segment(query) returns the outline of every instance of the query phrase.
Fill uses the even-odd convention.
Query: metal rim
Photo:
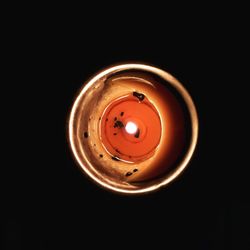
[[[68,127],[68,134],[70,147],[75,158],[81,169],[93,180],[98,184],[108,190],[121,193],[130,195],[137,194],[141,194],[151,192],[156,190],[163,186],[165,186],[171,182],[179,176],[187,166],[194,152],[197,143],[198,137],[198,117],[196,109],[192,99],[188,92],[178,80],[171,75],[165,71],[156,67],[143,64],[122,64],[110,67],[105,69],[96,75],[87,82],[81,90],[75,100],[72,108],[70,113]],[[113,186],[108,183],[101,180],[92,173],[83,163],[80,159],[77,152],[74,138],[74,121],[76,110],[83,95],[97,80],[102,78],[107,75],[121,71],[131,69],[138,70],[142,70],[148,72],[158,75],[169,82],[179,93],[182,97],[188,109],[190,115],[191,123],[191,134],[190,145],[183,159],[172,174],[161,180],[159,182],[147,187],[143,187],[139,189],[133,190],[124,189],[120,187]]]

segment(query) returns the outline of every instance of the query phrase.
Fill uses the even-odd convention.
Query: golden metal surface
[[[196,109],[191,97],[187,91],[180,82],[167,72],[153,66],[142,64],[123,64],[121,65],[113,66],[106,69],[97,74],[84,85],[73,104],[69,118],[68,129],[69,143],[74,156],[82,171],[95,182],[106,189],[112,191],[129,195],[142,194],[154,191],[170,183],[180,175],[187,166],[194,152],[197,143],[198,135],[198,118]],[[80,122],[78,120],[79,106],[83,97],[87,90],[93,86],[97,81],[113,74],[125,70],[141,70],[155,74],[168,81],[179,93],[182,97],[186,105],[190,115],[191,123],[191,135],[190,144],[182,160],[176,168],[165,176],[164,177],[156,178],[152,181],[144,182],[138,185],[127,183],[118,182],[114,179],[108,178],[96,169],[86,156],[84,151],[78,143],[76,122]]]

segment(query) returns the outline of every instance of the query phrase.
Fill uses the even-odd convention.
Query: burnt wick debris
[[[139,138],[140,132],[140,130],[138,129],[134,136],[135,138]]]
[[[117,133],[113,133],[113,135],[117,135]]]
[[[124,112],[122,112],[121,111],[120,116],[123,116],[124,114]]]
[[[98,155],[102,158],[103,158],[103,155],[102,154]]]
[[[116,118],[115,116],[114,121],[117,121],[117,117]]]
[[[128,172],[124,175],[126,176],[127,176],[127,177],[132,175],[134,173],[130,172]],[[139,169],[134,169],[133,172],[137,172],[138,170]]]
[[[115,161],[120,161],[120,159],[116,156],[112,156],[111,159]]]
[[[84,132],[84,137],[87,138],[88,138],[89,134],[88,136],[88,132]]]
[[[119,128],[125,127],[124,126],[124,125],[121,121],[117,120],[114,125],[114,128],[118,127]]]
[[[106,118],[106,123],[108,120],[108,118]]]
[[[131,176],[132,174],[132,172],[127,172],[125,176]]]
[[[137,92],[133,92],[133,96],[134,96],[140,100],[138,101],[143,101],[145,97],[145,95]]]

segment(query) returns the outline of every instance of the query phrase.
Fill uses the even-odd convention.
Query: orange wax
[[[117,157],[117,159],[133,163],[139,162],[151,157],[155,150],[159,144],[161,136],[161,130],[162,130],[160,118],[156,109],[144,95],[136,92],[131,93],[133,94],[123,96],[112,101],[106,109],[101,119],[100,126],[101,138],[103,145],[111,156]]]

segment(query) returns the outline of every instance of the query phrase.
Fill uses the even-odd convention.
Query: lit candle
[[[197,140],[198,126],[197,115],[192,100],[184,88],[177,80],[167,73],[151,66],[132,64],[121,65],[105,70],[91,80],[82,90],[75,102],[71,113],[69,125],[70,143],[74,154],[82,169],[91,177],[101,185],[112,190],[128,193],[139,193],[153,190],[162,184],[166,184],[176,177],[185,167],[193,152]]]
[[[145,160],[151,156],[158,145],[161,137],[161,123],[160,118],[156,109],[143,94],[135,92],[119,98],[111,102],[111,103],[105,111],[101,120],[101,139],[106,150],[112,155],[117,157],[121,160],[126,162],[133,163],[139,162]]]

